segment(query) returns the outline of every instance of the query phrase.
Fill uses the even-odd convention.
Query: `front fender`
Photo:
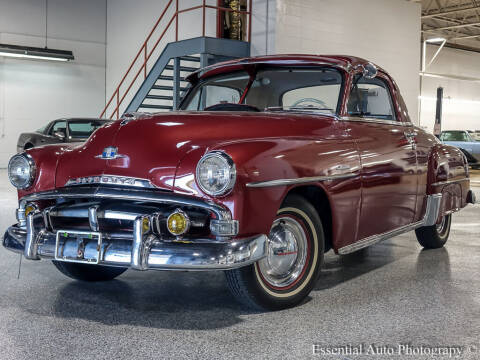
[[[33,148],[26,151],[34,160],[36,169],[36,175],[33,183],[31,187],[24,190],[18,190],[18,197],[19,199],[29,194],[37,192],[51,190],[55,189],[56,170],[59,159],[63,153],[69,150],[73,146],[65,144],[59,145],[49,145]]]
[[[302,186],[316,186],[324,192],[329,200],[332,214],[339,216],[332,216],[334,244],[336,239],[348,241],[355,238],[357,225],[361,183],[360,174],[360,161],[355,144],[351,141],[302,139],[298,138],[270,138],[268,139],[253,139],[225,144],[209,149],[197,149],[189,153],[180,163],[175,180],[175,191],[203,197],[208,197],[199,190],[195,182],[194,175],[196,165],[201,156],[210,150],[221,150],[230,155],[236,164],[237,180],[232,192],[225,196],[211,199],[229,208],[234,218],[240,221],[240,236],[247,236],[261,233],[268,234],[273,220],[285,197],[292,189]],[[249,187],[247,184],[283,179],[297,179],[342,174],[351,174],[351,177],[343,181],[315,181],[277,186]]]

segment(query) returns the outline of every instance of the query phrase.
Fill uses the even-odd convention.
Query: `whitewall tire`
[[[324,235],[321,221],[314,207],[303,197],[296,195],[290,195],[285,200],[278,212],[270,231],[268,245],[267,256],[253,265],[225,272],[229,288],[237,299],[251,308],[259,310],[278,310],[294,306],[301,302],[312,290],[318,278],[323,261],[324,247]]]

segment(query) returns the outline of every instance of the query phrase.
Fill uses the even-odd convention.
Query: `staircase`
[[[234,40],[205,37],[191,39],[169,43],[165,48],[128,106],[124,112],[145,111],[167,111],[177,109],[181,99],[181,94],[186,90],[187,84],[185,78],[192,72],[209,65],[222,61],[250,56],[250,43]]]
[[[133,111],[146,109],[169,110],[177,109],[181,96],[180,94],[186,90],[186,82],[185,77],[186,75],[199,69],[200,60],[200,56],[181,56],[170,60],[158,77],[156,82],[150,89],[146,88],[147,94],[137,109],[132,104],[132,109],[126,111]]]
[[[178,109],[183,93],[187,88],[186,77],[191,73],[206,66],[222,61],[250,56],[250,43],[246,41],[234,40],[205,36],[205,9],[214,9],[220,11],[236,12],[247,15],[251,20],[251,0],[249,4],[248,11],[234,10],[221,7],[206,5],[206,1],[202,0],[202,5],[182,10],[178,10],[178,0],[176,2],[176,10],[159,37],[153,45],[149,43],[162,20],[174,1],[170,0],[142,46],[99,117],[106,117],[110,119],[119,118],[120,110],[125,99],[131,96],[137,85],[137,89],[130,102],[121,113],[141,111],[148,112],[169,111]],[[202,36],[168,43],[152,65],[152,55],[160,41],[176,19],[175,39],[178,40],[178,20],[179,14],[200,9],[203,13],[203,27]],[[248,39],[251,37],[251,21],[249,20]],[[143,82],[138,86],[141,73],[144,77]],[[126,81],[128,77],[132,78],[130,82]]]

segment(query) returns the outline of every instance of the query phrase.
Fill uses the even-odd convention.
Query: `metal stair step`
[[[173,96],[161,95],[148,95],[147,94],[146,99],[165,100],[173,100]]]
[[[138,107],[141,108],[159,109],[172,110],[173,108],[172,106],[164,105],[160,105],[146,104],[142,104]]]
[[[162,90],[173,91],[173,86],[155,85],[151,87],[153,88],[152,89],[158,90]],[[180,87],[179,89],[180,91],[184,91],[188,88],[186,87]]]
[[[173,81],[173,76],[165,75],[160,75],[158,78],[158,80],[164,80]],[[186,81],[185,78],[186,77],[180,77],[180,81]]]
[[[200,57],[190,56],[181,56],[180,59],[186,61],[196,62],[200,62]]]
[[[191,72],[197,71],[199,68],[192,67],[180,66],[180,71]],[[164,67],[166,68],[164,69],[169,70],[173,70],[174,68],[174,66],[172,65],[168,65]]]

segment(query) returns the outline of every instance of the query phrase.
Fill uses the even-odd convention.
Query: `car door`
[[[359,74],[354,79],[347,104],[347,115],[343,118],[347,130],[357,143],[360,156],[362,171],[362,183],[360,213],[360,217],[357,240],[361,240],[371,236],[388,232],[412,223],[415,217],[417,196],[417,167],[415,129],[411,124],[404,121],[400,113],[398,103],[392,95],[393,83],[386,75],[379,73],[374,79],[368,79]]]

